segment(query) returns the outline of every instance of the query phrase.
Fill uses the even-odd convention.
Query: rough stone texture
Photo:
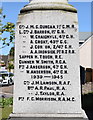
[[[14,115],[16,114],[11,114],[9,118],[7,119],[10,120],[88,120],[86,115],[84,111],[81,112],[84,114],[18,114]]]
[[[63,3],[67,3],[67,0],[32,0],[31,4],[34,3],[39,3],[46,2],[44,3],[48,2],[52,2],[55,3],[53,2]]]
[[[79,38],[78,37],[78,33],[77,14],[75,13],[60,11],[62,10],[56,11],[58,10],[52,11],[43,11],[39,10],[38,12],[37,10],[27,14],[21,15],[19,17],[17,24],[16,44],[16,62],[15,67],[16,65],[15,72],[15,76],[14,95],[14,107],[13,109],[14,113],[80,113],[81,111],[80,91],[79,64],[79,60],[78,53],[79,55],[78,48],[79,50],[78,43]],[[74,23],[75,27],[76,28],[70,29],[65,29],[65,35],[74,35],[74,39],[69,39],[69,43],[67,44],[72,45],[73,50],[75,50],[75,54],[64,54],[62,55],[64,60],[66,60],[68,67],[68,74],[63,76],[65,77],[62,80],[63,82],[64,81],[70,80],[72,85],[67,86],[65,91],[66,95],[67,98],[67,96],[72,97],[72,95],[75,99],[75,101],[73,102],[66,102],[65,100],[65,104],[61,101],[55,102],[57,101],[27,101],[26,98],[28,97],[35,96],[33,95],[29,95],[29,91],[27,90],[27,86],[23,84],[25,80],[31,81],[30,76],[25,72],[26,70],[26,68],[22,70],[23,69],[19,69],[19,65],[18,61],[23,59],[19,59],[19,55],[30,55],[30,41],[29,34],[26,35],[26,37],[23,37],[23,34],[19,34],[18,32],[20,29],[19,30],[19,25],[34,25],[32,24],[37,25],[35,24],[42,25],[69,25],[67,24],[73,25]],[[24,101],[18,101],[18,97],[22,97],[22,96],[26,97]],[[62,79],[48,79],[47,81],[61,81],[61,80]],[[25,42],[26,47],[24,49],[23,46],[23,40],[26,40],[26,44]],[[31,91],[34,95],[35,90]],[[40,81],[45,81],[47,80],[44,78],[44,79]],[[50,45],[53,46],[53,44]],[[36,78],[35,82],[37,80]],[[60,85],[59,85],[60,87],[62,86]],[[20,78],[21,75],[21,80]],[[28,60],[27,58],[26,60]],[[50,90],[49,92],[51,92]],[[40,97],[42,97],[41,95]],[[50,95],[49,97],[51,97]],[[18,106],[20,107],[17,107]],[[67,107],[68,106],[70,107]]]
[[[36,117],[32,118],[10,118],[6,120],[88,120],[87,118],[83,119],[85,118],[53,118],[55,117],[51,118],[42,118],[44,117],[40,118],[34,118]]]
[[[83,85],[82,86],[82,93],[85,94],[93,92],[93,82],[88,82]]]
[[[13,120],[17,119],[18,120],[25,120],[23,119],[30,120],[63,120],[80,120],[87,119],[86,115],[83,112],[81,108],[81,99],[79,71],[79,46],[78,27],[78,23],[77,18],[76,9],[75,9],[67,4],[63,4],[59,2],[57,3],[38,3],[40,4],[32,2],[34,4],[26,6],[25,8],[21,10],[21,13],[18,18],[16,29],[16,39],[15,44],[16,42],[15,49],[16,49],[15,56],[15,76],[14,93],[14,97],[13,114],[12,114],[10,119]],[[49,64],[51,63],[45,64],[50,66],[50,68],[48,68],[51,72],[48,74],[43,74],[43,79],[37,79],[31,78],[31,72],[29,75],[29,69],[27,73],[27,64],[21,63],[18,61],[25,60],[29,60],[27,57],[26,59],[19,57],[22,55],[29,55],[33,54],[30,50],[34,51],[39,49],[44,50],[50,49],[48,50],[54,50],[57,52],[53,53],[49,53],[52,57],[45,61],[53,60],[51,64]],[[38,34],[35,34],[35,29],[38,30],[46,30],[51,31],[43,34],[50,36],[48,35],[52,35],[52,37],[44,39],[48,41],[42,45],[39,43],[42,47],[38,48],[35,47],[36,43],[35,44],[36,39],[39,40],[43,40],[43,38],[37,38]],[[30,64],[34,65],[33,64],[39,65],[38,64],[35,59],[39,59],[39,63],[40,65],[44,64],[40,61],[43,59],[39,57],[47,54],[45,53],[38,53],[34,53],[34,62]],[[36,84],[36,81],[45,82],[50,82],[48,81],[56,82],[57,84],[53,85],[47,84],[44,85],[40,84]],[[45,25],[47,25],[45,26],[51,25],[51,27],[53,25],[57,27],[52,28],[43,29],[39,27]],[[41,86],[49,88],[52,87],[52,90],[50,89],[36,89],[34,88],[39,87],[43,88]],[[64,75],[63,76],[56,79],[55,80],[52,76],[57,75],[61,76],[62,74]],[[51,90],[53,93],[52,95],[40,94],[41,90],[42,91],[49,94],[51,93]],[[59,82],[64,82],[70,81],[69,84],[63,85]],[[59,43],[50,43],[51,39],[56,41],[57,39]],[[46,100],[38,100],[36,99],[37,97],[42,98],[46,98]],[[61,50],[65,51],[66,50],[67,52],[58,53],[57,50]],[[61,64],[65,64],[67,68],[63,68],[61,68]],[[57,44],[62,47],[55,48],[53,46]],[[63,59],[66,62],[64,63],[55,62],[59,60],[62,62]],[[59,69],[52,67],[55,65],[59,65]],[[49,78],[45,78],[45,75],[50,75]],[[52,98],[55,100],[47,100],[47,98]],[[33,88],[29,90],[28,86],[32,87],[33,85]],[[63,100],[63,98],[67,99],[68,98],[71,100]],[[64,34],[66,38],[61,38]],[[58,71],[58,73],[54,73],[54,70]],[[61,90],[64,85],[65,90]],[[59,55],[63,57],[58,58]],[[42,33],[39,33],[39,35],[42,35]],[[32,34],[35,37],[31,37]],[[64,73],[61,73],[63,69]],[[30,25],[34,26],[32,27],[32,29]],[[61,24],[61,28],[57,26],[60,26]],[[64,41],[61,43],[62,39]],[[68,51],[73,51],[75,52],[70,52]],[[71,27],[66,27],[66,26],[70,26]],[[38,69],[35,69],[36,72]],[[42,70],[40,69],[39,69],[40,72]],[[63,91],[63,94],[60,93]],[[31,40],[33,41],[31,44]],[[38,75],[40,74],[36,74],[34,75]],[[35,84],[31,84],[34,82]],[[66,43],[65,40],[63,39],[66,39]],[[47,69],[42,68],[45,70]],[[55,32],[52,31],[55,30]],[[35,57],[36,54],[37,57]],[[39,117],[37,115],[38,113]],[[60,32],[57,31],[62,31]],[[31,47],[32,44],[32,49]],[[29,81],[27,82],[24,81]],[[59,85],[58,82],[60,83]],[[58,116],[61,115],[60,117]],[[63,33],[62,32],[63,29]]]
[[[71,5],[66,3],[64,4],[61,2],[53,2],[55,3],[51,2],[47,2],[49,1],[43,2],[38,2],[40,3],[34,2],[32,0],[31,4],[28,5],[23,8],[20,12],[24,14],[25,13],[35,10],[62,10],[66,11],[73,12],[77,13],[77,10]]]

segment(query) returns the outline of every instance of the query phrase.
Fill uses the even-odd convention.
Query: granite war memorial
[[[78,26],[77,11],[72,5],[68,4],[67,0],[32,0],[29,4],[22,8],[19,15],[18,14],[18,19],[16,27],[16,31],[15,52],[15,74],[14,93],[14,97],[13,112],[10,116],[10,120],[83,120],[87,120],[87,116],[81,107],[81,94],[79,68],[79,47]]]

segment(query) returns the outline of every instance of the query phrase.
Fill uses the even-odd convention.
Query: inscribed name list
[[[66,79],[66,75],[67,77],[69,74],[69,69],[68,63],[64,56],[65,55],[72,55],[77,54],[73,45],[70,41],[74,41],[73,40],[75,36],[72,33],[68,34],[67,33],[68,30],[72,30],[75,29],[75,25],[74,24],[70,25],[69,24],[67,25],[19,25],[19,34],[23,36],[25,38],[29,36],[28,46],[25,44],[27,41],[26,39],[23,40],[23,48],[28,47],[29,50],[29,52],[28,52],[24,49],[25,50],[21,53],[23,54],[19,54],[19,66],[20,72],[25,72],[29,77],[29,79],[23,81],[23,84],[26,88],[28,95],[27,97],[23,97],[19,96],[18,99],[20,101],[39,101],[64,101],[73,102],[76,100],[74,96],[67,95],[67,90],[68,92],[71,85],[72,84],[70,79]]]

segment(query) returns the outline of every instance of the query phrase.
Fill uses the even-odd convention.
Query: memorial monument
[[[82,120],[87,118],[84,112],[81,107],[81,96],[79,65],[79,44],[78,29],[77,10],[73,6],[68,4],[67,0],[33,0],[21,10],[19,15],[16,27],[15,53],[15,74],[14,93],[14,97],[13,112],[10,116],[10,120]]]

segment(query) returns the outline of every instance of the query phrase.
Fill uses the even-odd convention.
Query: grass
[[[4,98],[0,98],[0,120],[6,120],[11,112],[12,112],[13,98],[6,98],[2,97]]]
[[[0,108],[0,120],[2,119],[2,108]]]
[[[12,105],[11,107],[9,106],[5,106],[4,108],[0,108],[0,120],[6,120],[9,116],[9,115],[12,111]]]

